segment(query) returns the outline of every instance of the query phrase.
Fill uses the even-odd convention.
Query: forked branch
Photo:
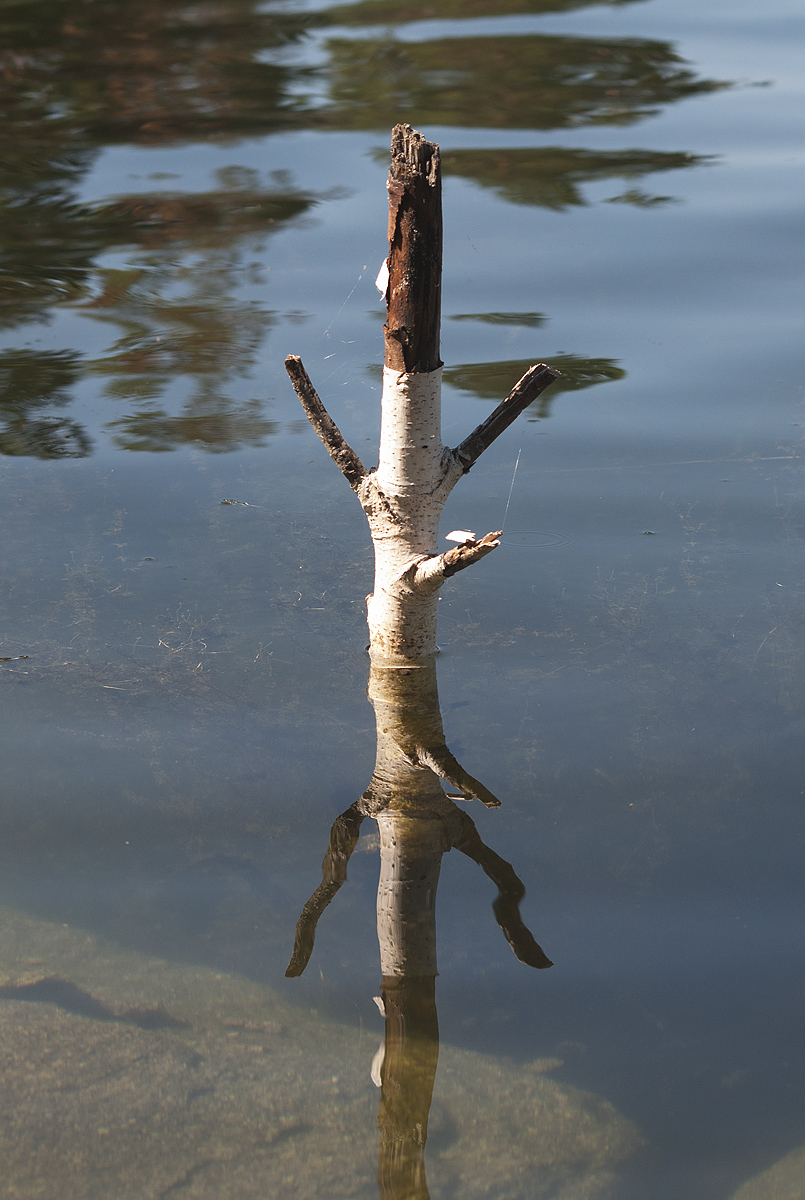
[[[330,416],[312,384],[299,356],[289,355],[285,361],[285,366],[297,395],[312,426],[333,460],[348,481],[353,490],[357,491],[360,485],[368,473],[356,453],[347,442]]]
[[[489,417],[470,434],[454,451],[465,473],[469,471],[480,456],[538,396],[560,376],[560,372],[543,363],[531,367]]]

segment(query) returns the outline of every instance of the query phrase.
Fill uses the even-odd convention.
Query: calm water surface
[[[525,881],[524,918],[556,966],[538,974],[512,957],[490,911],[495,889],[466,857],[445,856],[438,901],[440,1057],[426,1160],[432,1197],[736,1200],[805,1196],[803,887],[805,694],[803,526],[803,13],[793,1],[523,0],[297,3],[32,0],[0,8],[3,107],[0,320],[2,847],[0,889],[0,1018],[4,1029],[3,1150],[9,1198],[377,1196],[377,1092],[369,1071],[378,1043],[377,840],[366,821],[346,883],[321,921],[311,964],[302,979],[284,979],[299,910],[316,887],[331,824],[369,785],[376,730],[366,691],[364,597],[371,588],[371,547],[361,511],[304,420],[281,363],[299,352],[332,414],[367,463],[376,453],[383,314],[373,282],[385,251],[389,127],[407,120],[441,145],[445,172],[444,441],[456,445],[534,360],[557,364],[563,379],[495,445],[450,499],[445,528],[506,529],[501,550],[443,590],[439,682],[447,744],[504,801],[500,812],[473,812],[481,836]]]

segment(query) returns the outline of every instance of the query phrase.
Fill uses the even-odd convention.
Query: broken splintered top
[[[408,124],[400,124],[393,128],[389,180],[388,265],[389,277],[386,289],[387,319],[385,327],[385,365],[392,371],[429,374],[442,365],[439,351],[442,242],[441,182],[439,149]]]
[[[403,183],[407,182],[416,177],[424,177],[431,186],[435,186],[440,177],[440,153],[439,146],[426,140],[423,135],[407,124],[398,124],[392,130],[390,179]]]

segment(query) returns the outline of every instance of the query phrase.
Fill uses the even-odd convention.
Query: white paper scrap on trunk
[[[388,290],[389,276],[388,259],[386,258],[383,262],[376,278],[375,284],[382,298],[385,299]]]
[[[476,533],[466,530],[455,530],[445,535],[446,540],[464,544],[476,541]]]

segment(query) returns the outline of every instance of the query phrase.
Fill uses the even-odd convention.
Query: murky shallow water
[[[365,835],[350,862],[350,878],[323,918],[307,975],[284,980],[298,912],[317,884],[331,821],[367,788],[375,755],[363,601],[371,586],[371,551],[362,513],[303,420],[281,365],[286,352],[299,352],[337,420],[367,462],[377,446],[381,312],[373,281],[385,252],[387,127],[406,118],[442,145],[445,163],[445,441],[457,443],[532,360],[560,361],[569,385],[492,447],[450,500],[444,528],[497,529],[510,500],[502,549],[444,590],[438,679],[448,746],[505,804],[476,818],[482,836],[525,880],[524,916],[556,966],[537,975],[511,957],[489,908],[495,889],[458,853],[445,857],[439,896],[439,1019],[443,1049],[426,1159],[431,1195],[535,1196],[730,1197],[752,1176],[794,1153],[740,1198],[801,1194],[802,1086],[803,617],[802,510],[801,15],[794,6],[629,4],[490,4],[227,7],[117,5],[6,9],[6,120],[0,491],[4,515],[0,602],[3,762],[0,982],[15,1196],[374,1194],[376,1093],[369,1070],[384,1025],[377,1010],[376,845]],[[23,987],[63,979],[114,1015],[65,1007],[65,990],[23,994]],[[121,1019],[132,1010],[163,1010],[182,1025],[149,1030]],[[348,1105],[332,1100],[333,1075],[347,1080]],[[64,1085],[48,1063],[52,1053],[69,1063]],[[95,1064],[92,1085],[80,1083],[82,1055]]]

